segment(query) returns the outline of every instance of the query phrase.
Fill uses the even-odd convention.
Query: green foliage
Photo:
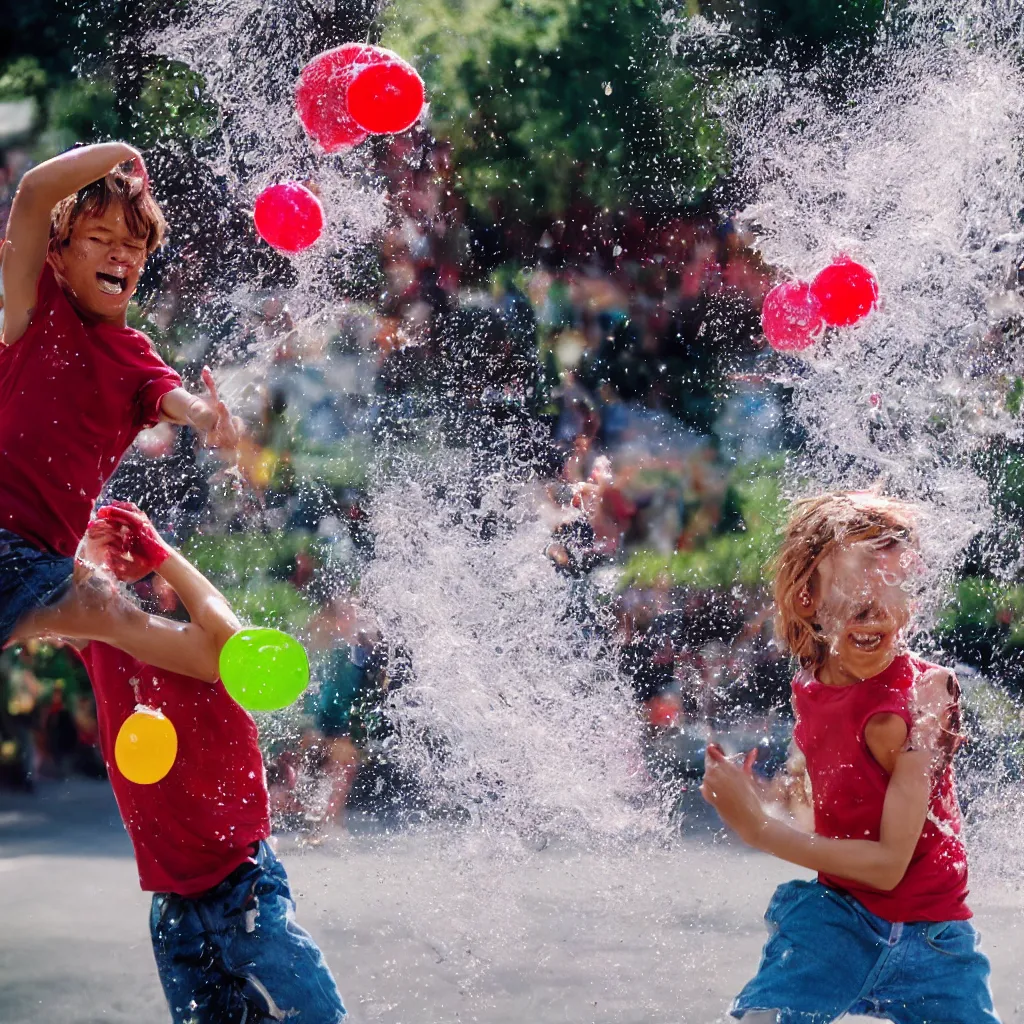
[[[123,125],[118,115],[114,82],[111,78],[101,75],[83,79],[70,79],[60,83],[47,94],[46,127],[42,135],[40,156],[45,157],[70,148],[74,143],[103,141],[113,138],[123,138],[145,150],[171,138],[206,138],[216,127],[216,112],[203,98],[199,77],[181,65],[168,65],[160,67],[146,76],[130,125]],[[0,90],[5,79],[0,77]]]
[[[202,77],[181,64],[162,61],[148,73],[136,107],[132,134],[134,144],[147,149],[167,139],[186,136],[199,139],[207,138],[217,127],[217,112],[214,106],[204,100]]]
[[[940,614],[938,625],[940,631],[951,630],[958,627],[987,628],[994,625],[1003,588],[994,580],[969,577],[958,582],[952,599]]]
[[[41,141],[42,156],[46,157],[70,148],[74,143],[106,140],[118,137],[118,123],[113,86],[110,80],[101,77],[93,79],[70,80],[61,84],[50,93],[48,99],[48,128],[44,131]]]
[[[417,63],[427,81],[436,133],[451,140],[466,195],[481,208],[497,195],[513,210],[564,210],[576,191],[605,206],[628,201],[650,209],[673,209],[699,200],[724,167],[724,154],[715,124],[705,108],[705,93],[688,73],[672,66],[662,4],[656,0],[429,0],[394,5],[384,41]]]
[[[292,463],[296,476],[301,480],[313,480],[330,489],[353,488],[362,489],[367,485],[369,468],[373,457],[372,445],[365,437],[353,436],[344,440],[334,442],[328,446],[311,446],[293,453]]]
[[[1019,517],[1024,513],[1024,455],[1016,452],[1008,452],[1003,460],[1000,473],[995,482],[993,500],[998,507]]]
[[[183,554],[219,587],[239,618],[246,624],[279,628],[292,632],[302,629],[314,610],[311,601],[287,581],[298,553],[309,552],[317,546],[317,540],[309,534],[295,531],[276,531],[268,533],[236,533],[224,535],[196,535],[183,546]]]
[[[1012,520],[1020,520],[1024,515],[1024,452],[1018,444],[1006,436],[992,437],[986,446],[975,453],[972,460],[972,467],[990,488],[991,499],[995,508]]]
[[[1014,645],[1024,645],[1024,587],[1003,584],[994,579],[974,577],[967,577],[958,581],[952,599],[942,612],[937,625],[940,632],[993,630],[1008,619],[1007,642]]]
[[[241,587],[224,587],[223,593],[237,616],[244,624],[282,629],[290,633],[300,632],[308,622],[314,610],[313,603],[288,582],[263,579],[258,579]]]
[[[1020,414],[1022,407],[1022,399],[1024,399],[1024,378],[1019,377],[1015,377],[1011,384],[1005,400],[1005,405],[1007,410],[1010,414],[1015,416]]]
[[[183,547],[183,554],[203,573],[222,586],[245,586],[252,579],[262,574],[283,576],[299,552],[309,551],[314,539],[308,534],[291,531],[276,531],[267,533],[234,533],[223,535],[195,535]]]
[[[667,578],[672,584],[701,589],[729,588],[739,585],[752,589],[764,588],[766,566],[774,554],[778,544],[778,533],[785,511],[780,485],[783,460],[780,456],[738,468],[732,475],[730,482],[738,497],[745,529],[711,536],[699,547],[667,556],[647,551],[638,552],[630,559],[623,572],[622,585],[651,585],[657,580]]]
[[[48,82],[47,74],[34,56],[21,56],[7,63],[0,72],[0,101],[40,97],[45,90]]]

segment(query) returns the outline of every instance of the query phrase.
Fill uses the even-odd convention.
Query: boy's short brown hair
[[[871,492],[837,491],[798,501],[793,506],[790,518],[784,530],[782,543],[771,568],[774,577],[775,627],[777,641],[797,659],[803,669],[816,672],[823,667],[828,651],[828,643],[815,620],[814,608],[801,610],[800,592],[806,587],[812,598],[818,597],[818,565],[835,547],[843,543],[877,539],[901,542],[912,546],[916,544],[916,519],[914,507],[907,503]]]
[[[119,202],[123,208],[127,229],[137,238],[145,240],[147,252],[151,253],[163,243],[166,230],[166,222],[161,210],[142,178],[128,175],[118,168],[104,177],[62,200],[54,208],[51,214],[50,245],[55,248],[69,243],[74,223],[83,215],[102,216],[112,202]]]

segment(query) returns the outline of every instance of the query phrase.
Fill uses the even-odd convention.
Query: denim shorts
[[[18,535],[0,528],[0,647],[6,644],[20,618],[28,612],[54,603],[68,591],[75,559],[42,551]]]
[[[778,1011],[780,1024],[827,1024],[846,1014],[876,1017],[900,1024],[998,1024],[989,987],[990,963],[978,948],[979,936],[970,921],[891,923],[869,912],[852,897],[812,881],[791,881],[778,887],[765,915],[769,933],[757,974],[736,998],[730,1013],[737,1019],[755,1011]]]
[[[265,842],[259,843],[254,861],[245,862],[220,884],[195,898],[160,892],[153,896],[150,925],[157,968],[174,1024],[251,1024],[271,1020],[293,1020],[309,1024],[339,1024],[347,1016],[338,989],[316,943],[294,920],[295,906],[283,866]]]

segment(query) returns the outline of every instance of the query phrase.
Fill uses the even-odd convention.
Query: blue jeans
[[[857,900],[813,881],[793,881],[779,885],[764,917],[770,931],[758,972],[736,999],[730,1013],[738,1018],[758,1010],[779,1010],[779,1024],[827,1024],[848,1013],[882,1018],[900,1024],[998,1024],[989,987],[990,964],[978,948],[979,936],[969,921],[892,923],[868,912]]]
[[[246,862],[215,887],[195,898],[166,893],[154,893],[150,923],[157,968],[175,1024],[238,1024],[295,1019],[306,1024],[338,1024],[347,1016],[338,989],[317,945],[294,921],[295,906],[283,866],[265,841],[258,846],[254,862]]]
[[[68,591],[74,563],[72,558],[41,551],[18,535],[0,528],[0,647],[6,644],[18,621],[27,612],[54,603]]]

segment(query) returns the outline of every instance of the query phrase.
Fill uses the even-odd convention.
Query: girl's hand
[[[105,565],[120,582],[134,583],[158,569],[170,554],[170,549],[163,541],[146,515],[133,504],[126,502],[115,502],[99,509],[88,528],[89,539],[101,545]]]
[[[709,744],[706,751],[704,777],[701,787],[702,797],[716,809],[723,822],[735,831],[748,844],[755,846],[768,819],[758,793],[752,769],[758,751],[752,750],[745,755],[742,766],[730,761],[717,745]]]

